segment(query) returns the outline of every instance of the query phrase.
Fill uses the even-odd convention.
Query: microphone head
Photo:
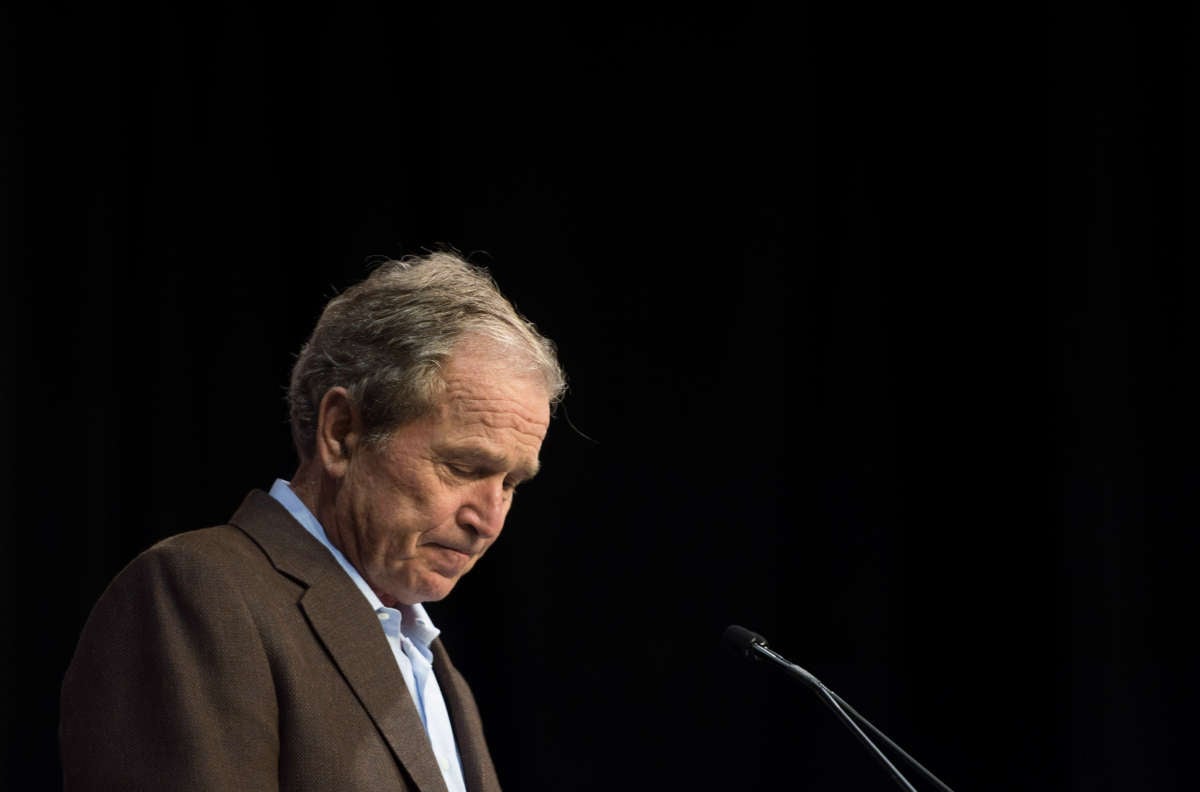
[[[767,647],[767,642],[763,637],[739,625],[730,625],[724,631],[723,638],[726,645],[734,652],[745,657],[752,658],[758,657],[753,647],[758,646]]]

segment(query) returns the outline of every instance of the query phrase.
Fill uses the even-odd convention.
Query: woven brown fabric
[[[252,491],[228,524],[169,537],[138,556],[109,584],[86,623],[62,686],[60,736],[65,792],[89,790],[304,791],[400,790],[445,792],[445,786],[417,711],[372,609],[335,559],[266,492]],[[433,643],[434,667],[453,721],[468,791],[501,792],[473,695],[439,640]]]

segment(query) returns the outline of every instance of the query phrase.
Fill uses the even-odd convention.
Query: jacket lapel
[[[252,491],[231,521],[258,542],[279,571],[308,586],[299,603],[312,629],[420,792],[446,792],[445,784],[417,710],[375,616],[358,589],[326,549],[292,518],[285,508],[266,492]]]
[[[332,577],[310,587],[301,600],[301,606],[318,636],[416,786],[423,792],[446,792],[446,788],[423,725],[390,649],[373,613],[354,584],[346,577],[346,586],[336,585],[337,579]]]
[[[485,740],[481,718],[477,706],[465,680],[451,662],[440,638],[430,645],[434,656],[433,667],[451,718],[461,761],[466,789],[472,792],[501,792],[497,774]]]

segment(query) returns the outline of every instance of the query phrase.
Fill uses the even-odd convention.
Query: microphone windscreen
[[[739,625],[731,625],[726,628],[723,637],[726,645],[737,653],[749,657],[754,656],[753,647],[757,645],[765,647],[767,643],[763,637]]]

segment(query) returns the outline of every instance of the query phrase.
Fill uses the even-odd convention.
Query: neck
[[[322,511],[322,503],[323,477],[318,466],[310,460],[302,460],[289,482],[291,489],[310,511],[324,525],[325,520]]]

